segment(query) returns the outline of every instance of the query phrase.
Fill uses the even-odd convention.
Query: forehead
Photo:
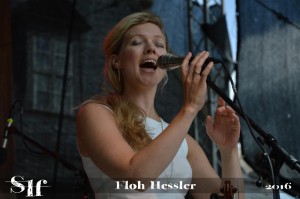
[[[126,32],[125,37],[126,39],[131,38],[135,36],[140,35],[152,37],[161,37],[165,39],[165,37],[163,33],[160,28],[156,25],[152,23],[146,23],[142,24],[136,25],[132,27]]]

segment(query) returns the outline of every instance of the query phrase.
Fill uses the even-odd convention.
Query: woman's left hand
[[[219,148],[220,149],[231,149],[235,148],[239,139],[240,133],[240,123],[239,118],[231,107],[225,105],[225,101],[220,97],[219,96],[218,102],[218,106],[214,117],[214,121],[212,123],[212,119],[211,116],[207,116],[206,123],[206,127],[207,133],[210,138]]]

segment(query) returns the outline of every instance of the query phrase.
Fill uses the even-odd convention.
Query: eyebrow
[[[129,39],[133,39],[132,38],[137,36],[138,37],[145,37],[145,35],[141,34],[135,34],[131,35],[127,36],[129,37],[125,37],[125,38],[131,40]],[[165,42],[166,40],[166,38],[162,35],[155,35],[154,38],[159,38],[164,40]]]

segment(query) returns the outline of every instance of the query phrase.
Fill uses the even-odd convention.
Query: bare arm
[[[188,158],[193,169],[193,178],[200,187],[192,193],[195,198],[210,198],[210,193],[219,193],[224,180],[229,180],[232,185],[236,188],[238,188],[239,194],[239,199],[242,199],[244,190],[243,177],[238,154],[237,145],[240,133],[240,126],[239,119],[232,109],[224,104],[226,103],[220,98],[218,103],[218,107],[214,119],[212,123],[212,119],[209,115],[206,121],[206,126],[207,132],[212,141],[218,146],[221,155],[222,179],[220,179],[213,169],[205,156],[203,151],[196,141],[189,137],[189,154]]]
[[[101,105],[91,103],[84,106],[79,113],[77,121],[77,133],[80,151],[84,155],[89,156],[98,167],[109,176],[116,179],[128,179],[133,178],[137,179],[154,178],[158,177],[172,160],[186,135],[186,133],[193,119],[193,114],[185,112],[184,110],[180,111],[169,126],[159,136],[143,149],[137,152],[134,151],[123,138],[118,128],[112,113]]]
[[[239,193],[239,199],[244,198],[243,191],[244,193],[244,183],[243,176],[240,165],[240,161],[239,159],[237,145],[240,135],[240,123],[239,118],[231,107],[225,105],[225,101],[219,97],[218,103],[218,107],[215,114],[213,123],[210,116],[207,117],[206,124],[207,133],[211,139],[218,147],[221,155],[222,177],[223,180],[229,180],[234,187],[238,189]]]
[[[196,186],[194,190],[190,190],[192,194],[195,199],[210,198],[211,193],[219,193],[221,185],[221,179],[212,167],[207,158],[207,157],[204,152],[200,146],[191,136],[187,135],[187,138],[186,138],[188,145],[189,150],[188,155],[188,160],[192,168],[192,174],[193,172],[192,180],[192,184],[196,184]]]

